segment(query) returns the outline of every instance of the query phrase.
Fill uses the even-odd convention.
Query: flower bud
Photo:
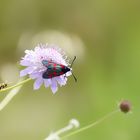
[[[125,113],[128,113],[131,109],[131,104],[128,100],[125,100],[121,101],[121,102],[119,106],[120,110]]]

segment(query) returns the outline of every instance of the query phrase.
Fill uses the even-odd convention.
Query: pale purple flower
[[[44,79],[42,76],[42,74],[48,69],[42,64],[42,60],[46,60],[51,61],[55,63],[60,64],[67,66],[69,65],[69,63],[67,59],[67,56],[62,52],[60,48],[59,49],[56,45],[48,44],[38,44],[35,48],[34,50],[25,50],[25,55],[20,62],[21,65],[26,67],[25,69],[20,71],[20,75],[21,77],[24,76],[29,75],[29,76],[31,79],[35,79],[34,85],[34,89],[39,89],[43,83],[46,88],[50,86],[53,93],[55,93],[58,89],[58,84],[61,86],[65,85],[67,81],[67,76],[69,76],[71,75],[71,71],[70,71],[65,74],[55,77],[47,79]]]

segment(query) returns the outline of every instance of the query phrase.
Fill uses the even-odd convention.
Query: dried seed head
[[[75,128],[78,128],[80,125],[79,121],[76,119],[71,119],[69,123],[71,125]]]
[[[119,106],[120,110],[125,113],[128,113],[131,109],[131,104],[128,100],[125,100],[121,101],[121,102]]]

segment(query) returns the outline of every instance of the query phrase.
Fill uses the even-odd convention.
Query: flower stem
[[[4,109],[6,105],[10,102],[15,95],[17,95],[20,90],[22,86],[23,85],[21,85],[17,87],[12,89],[11,91],[10,89],[10,91],[6,96],[0,103],[0,111]]]
[[[56,135],[59,135],[72,129],[74,127],[71,125],[69,125],[61,129],[54,133],[56,133]]]
[[[60,138],[63,139],[64,139],[79,133],[92,127],[102,122],[106,119],[119,112],[121,111],[118,109],[114,111],[113,111],[110,113],[106,115],[100,119],[95,122],[94,122],[79,129],[73,132],[69,133],[69,134],[62,137]]]
[[[10,86],[6,88],[0,90],[0,92],[8,91],[9,90],[24,84],[31,80],[31,78],[27,78],[29,79],[26,79],[12,86]]]

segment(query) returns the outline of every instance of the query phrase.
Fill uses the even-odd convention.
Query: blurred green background
[[[33,81],[26,84],[24,86],[20,92],[0,113],[0,140],[42,140],[52,132],[65,126],[71,118],[77,118],[80,122],[81,126],[83,126],[97,120],[107,113],[117,108],[117,103],[122,99],[128,99],[132,102],[133,106],[132,114],[125,115],[121,113],[119,113],[95,127],[74,136],[67,138],[70,140],[91,140],[95,139],[102,140],[140,140],[140,134],[140,67],[140,1],[136,0],[77,0],[0,0],[0,72],[1,82],[8,80],[13,83],[17,82],[19,70],[18,62],[24,54],[24,50],[33,47],[38,43],[43,42],[56,43],[63,47],[63,48],[72,59],[75,54],[77,58],[73,68],[78,81],[76,84],[71,76],[66,86],[59,89],[55,96],[52,94],[50,89],[46,89],[43,87],[37,91],[32,90]],[[0,94],[0,100],[4,99],[6,92]]]

